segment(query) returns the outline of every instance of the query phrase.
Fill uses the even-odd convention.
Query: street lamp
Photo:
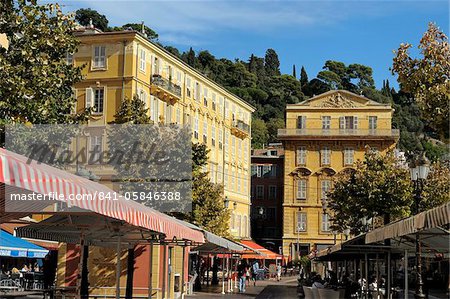
[[[418,214],[420,210],[419,207],[420,205],[422,190],[423,192],[424,182],[428,176],[430,165],[429,161],[426,157],[424,152],[421,157],[417,159],[413,159],[410,164],[410,171],[411,179],[413,182],[414,187],[415,213]],[[423,286],[421,260],[421,249],[420,236],[419,232],[416,232],[416,238],[415,242],[416,248],[416,264],[417,278],[415,296],[418,299],[426,297],[423,292]]]

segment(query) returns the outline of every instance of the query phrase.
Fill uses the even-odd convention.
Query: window
[[[257,185],[256,188],[256,198],[259,199],[263,199],[264,197],[264,186],[262,185]]]
[[[269,168],[270,169],[269,172],[269,176],[272,177],[276,177],[277,173],[277,165],[270,165]]]
[[[172,106],[170,104],[166,104],[165,117],[165,123],[168,124],[172,123]]]
[[[236,150],[236,138],[234,136],[230,136],[231,140],[231,155],[234,157]]]
[[[180,71],[177,71],[176,75],[177,73],[177,85],[180,86],[181,86],[181,82],[182,76]]]
[[[354,116],[346,116],[344,117],[340,117],[340,129],[357,129],[358,127],[358,117]]]
[[[331,181],[329,180],[322,180],[321,183],[321,199],[326,199],[328,193],[331,188]]]
[[[263,170],[263,166],[261,165],[256,166],[257,169],[256,174],[257,177],[262,177]]]
[[[322,129],[326,130],[330,129],[331,125],[331,117],[329,116],[322,116]]]
[[[215,146],[216,130],[215,126],[213,125],[211,128],[211,140],[212,146]]]
[[[72,65],[73,63],[73,53],[71,53],[67,52],[66,55],[66,62],[68,65]]]
[[[155,124],[158,123],[159,109],[159,100],[154,98],[154,96],[150,96],[151,108],[152,109],[151,114],[151,118]]]
[[[156,57],[154,57],[153,65],[153,69],[152,71],[154,75],[158,75],[161,74],[161,70],[160,67],[161,65],[158,58]]]
[[[222,179],[223,171],[223,167],[220,165],[218,165],[217,170],[217,181],[218,183],[222,183],[223,177]]]
[[[212,183],[216,183],[216,177],[215,164],[211,163],[210,166],[210,178]]]
[[[207,101],[208,93],[208,89],[205,87],[203,91],[204,91],[203,96],[204,96],[203,103],[206,108],[208,105],[208,99]]]
[[[297,119],[297,129],[305,129],[306,127],[306,116],[298,116]]]
[[[205,118],[203,122],[203,143],[205,143],[206,145],[207,141],[208,127],[207,119],[205,115]]]
[[[331,152],[330,148],[326,147],[323,147],[320,154],[321,156],[321,165],[330,165],[331,161]]]
[[[139,59],[140,67],[140,71],[144,72],[145,74],[146,68],[146,53],[145,49],[140,49]]]
[[[241,189],[241,179],[242,177],[240,173],[238,173],[236,174],[237,178],[236,176],[237,184],[237,191],[239,192],[243,191]]]
[[[196,81],[194,88],[194,99],[197,101],[201,100],[200,99],[201,88],[199,83],[197,82]]]
[[[176,115],[176,122],[177,124],[181,124],[181,112],[180,108],[177,108]]]
[[[93,107],[94,109],[93,113],[99,114],[103,113],[104,99],[104,89],[103,87],[101,88],[87,88],[86,91],[86,107],[88,108]]]
[[[307,183],[306,180],[302,179],[297,181],[297,199],[302,200],[306,200]]]
[[[323,212],[322,217],[321,230],[324,232],[329,232],[330,230],[330,218],[328,214],[324,213]]]
[[[195,115],[194,124],[194,138],[197,139],[199,138],[199,119],[198,114]]]
[[[344,151],[344,165],[353,165],[354,161],[354,149],[350,148],[345,148]]]
[[[147,104],[147,94],[143,89],[139,89],[139,98],[144,104],[145,109],[147,109],[148,105]]]
[[[277,187],[272,185],[270,186],[269,187],[269,199],[276,199],[277,193]]]
[[[297,165],[306,165],[306,161],[307,153],[306,147],[299,147],[297,150]]]
[[[225,112],[225,118],[228,118],[229,116],[229,102],[225,99],[224,98]]]
[[[221,128],[219,128],[218,133],[218,137],[219,149],[221,149],[222,151],[223,145],[223,133]]]
[[[216,95],[214,92],[212,95],[212,108],[215,112],[216,108]]]
[[[307,214],[303,212],[298,212],[297,215],[296,231],[305,232],[307,229]]]
[[[90,137],[90,159],[89,164],[99,164],[101,163],[102,149],[102,139],[103,139],[101,135],[95,135]]]
[[[106,47],[104,46],[95,46],[94,49],[94,55],[93,68],[105,68],[106,66]]]
[[[377,129],[377,116],[369,116],[369,130],[373,130]]]
[[[227,168],[225,169],[224,180],[224,187],[227,188],[228,186],[228,181],[229,173]]]
[[[186,78],[186,91],[187,97],[189,97],[190,99],[191,95],[191,80],[190,78]]]

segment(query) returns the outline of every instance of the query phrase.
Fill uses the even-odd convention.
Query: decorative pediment
[[[299,167],[295,169],[291,172],[291,174],[292,176],[297,177],[303,177],[311,175],[312,171],[307,168],[303,167]]]
[[[336,174],[336,171],[331,168],[327,167],[324,167],[322,168],[316,172],[317,175],[326,176],[332,176]]]
[[[356,107],[355,102],[343,96],[341,93],[337,92],[337,93],[332,94],[321,102],[318,102],[319,106],[319,107],[326,108],[354,108]]]
[[[350,175],[356,172],[356,170],[355,169],[350,167],[347,167],[345,168],[340,171],[339,172],[340,175]]]

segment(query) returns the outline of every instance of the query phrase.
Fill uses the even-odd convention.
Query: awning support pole
[[[228,293],[231,293],[233,289],[232,288],[232,279],[230,278],[233,276],[229,274],[231,274],[230,271],[230,264],[231,262],[230,257],[231,256],[227,255],[227,281],[228,289]]]
[[[375,260],[376,266],[376,272],[377,288],[376,286],[377,299],[379,298],[379,287],[380,283],[379,276],[379,267],[378,258],[379,256],[377,252],[376,257],[376,262]]]
[[[222,255],[222,292],[220,293],[225,294],[225,257],[226,256]]]
[[[120,299],[120,286],[121,268],[121,236],[119,235],[117,243],[117,248],[116,255],[117,253],[116,270],[116,299]]]
[[[365,281],[366,279],[365,288],[365,298],[368,298],[368,291],[369,279],[368,275],[369,263],[368,255],[369,254],[365,253]]]
[[[125,298],[128,299],[132,299],[133,297],[133,288],[134,268],[134,260],[135,246],[132,246],[132,247],[128,249],[127,264],[127,272],[126,287],[126,291]]]
[[[182,261],[181,278],[181,298],[184,298],[185,280],[185,271],[186,253],[186,245],[182,246]]]
[[[404,298],[407,299],[408,299],[409,288],[408,281],[408,250],[405,250],[404,253],[404,285],[405,283],[404,290]]]
[[[153,243],[154,242],[150,241],[149,250],[149,263],[148,282],[148,298],[151,299],[153,290],[152,288],[152,284],[153,270],[152,272],[153,266]]]
[[[388,299],[391,299],[391,281],[392,277],[391,272],[391,254],[390,249],[387,254],[387,288],[386,292],[387,296]]]
[[[161,244],[163,251],[163,271],[162,290],[162,299],[165,299],[166,297],[166,282],[167,276],[166,278],[168,265],[167,256],[167,250],[166,245],[164,242]]]

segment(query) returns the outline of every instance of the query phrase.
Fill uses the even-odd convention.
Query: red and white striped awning
[[[0,182],[7,187],[17,188],[17,189],[46,195],[59,194],[64,200],[68,199],[70,194],[80,195],[85,194],[92,196],[92,200],[76,200],[70,201],[71,205],[80,208],[105,216],[124,221],[137,227],[140,227],[164,234],[167,239],[188,240],[198,243],[204,243],[204,238],[201,232],[182,225],[171,217],[137,202],[126,200],[124,197],[117,195],[115,200],[104,200],[99,199],[99,193],[112,194],[114,191],[103,185],[45,164],[39,163],[33,160],[30,163],[27,158],[2,148],[0,148]],[[24,212],[30,211],[30,205],[36,205],[37,211],[42,209],[43,204],[50,205],[52,201],[45,201],[27,202],[27,207]],[[6,199],[1,197],[0,201],[4,201]],[[20,211],[13,212],[20,214]]]

